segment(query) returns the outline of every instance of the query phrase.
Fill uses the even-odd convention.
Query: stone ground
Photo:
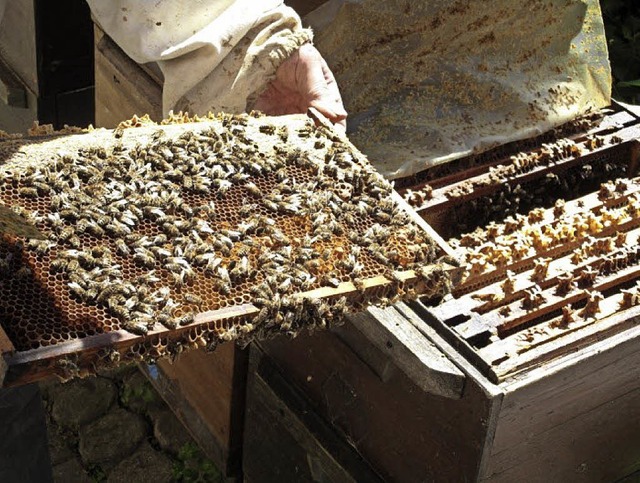
[[[105,482],[110,483],[163,482],[221,482],[222,478],[215,465],[201,453],[191,437],[136,366],[127,366],[89,378],[72,380],[66,383],[50,382],[41,384],[47,415],[49,443],[55,483]]]

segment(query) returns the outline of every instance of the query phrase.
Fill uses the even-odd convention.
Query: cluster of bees
[[[564,216],[565,204],[562,200],[558,200],[552,211],[555,218],[553,222],[542,223],[547,210],[535,208],[526,215],[519,214],[507,217],[502,224],[491,222],[484,228],[479,228],[451,242],[468,249],[464,254],[470,264],[470,275],[475,276],[496,267],[503,267],[565,244],[580,241],[580,246],[574,250],[571,257],[573,263],[578,264],[590,256],[607,254],[614,247],[619,247],[625,244],[627,235],[623,232],[616,233],[614,237],[601,237],[602,232],[615,230],[617,226],[636,218],[640,215],[640,194],[632,193],[621,206],[609,208],[603,207],[596,213],[588,210]],[[627,186],[627,181],[619,180],[606,188],[612,192],[623,193]],[[534,273],[536,278],[546,275],[545,267],[541,264]]]
[[[576,321],[576,314],[585,319],[596,317],[597,313],[600,312],[600,304],[604,299],[603,295],[598,291],[584,290],[583,293],[586,299],[584,307],[580,310],[574,309],[572,305],[567,305],[562,307],[562,314],[560,319],[556,321],[553,325],[560,327],[565,327]]]
[[[450,199],[454,199],[463,197],[473,192],[475,188],[491,185],[499,185],[516,176],[527,173],[540,166],[548,166],[551,162],[580,156],[582,152],[581,146],[569,139],[561,139],[553,143],[543,144],[540,150],[531,152],[524,151],[510,157],[508,164],[501,164],[489,168],[488,175],[480,177],[469,182],[465,182],[446,192],[445,195]]]
[[[361,290],[359,303],[372,303],[404,294],[396,283],[394,293],[365,295],[362,282],[368,277],[413,269],[429,278],[435,275],[418,269],[437,260],[437,246],[392,199],[392,186],[365,163],[351,155],[350,148],[328,130],[306,122],[290,127],[286,123],[274,124],[267,118],[225,115],[214,121],[195,125],[171,135],[158,126],[148,140],[132,147],[123,142],[127,130],[116,129],[111,146],[94,145],[34,162],[7,162],[0,172],[0,200],[12,206],[47,235],[45,240],[29,240],[25,246],[26,258],[46,267],[38,278],[63,279],[70,297],[81,303],[96,306],[118,320],[119,326],[137,334],[147,334],[159,322],[170,330],[193,323],[196,313],[250,301],[260,310],[258,315],[241,325],[230,325],[222,335],[195,338],[198,346],[214,344],[216,337],[241,338],[253,333],[294,332],[302,325],[323,325],[337,319],[355,305],[345,298],[309,299],[297,295],[321,287],[337,287],[348,280]]]
[[[413,207],[420,207],[433,198],[433,189],[430,185],[426,184],[422,188],[414,190],[412,189],[408,189],[403,193],[403,197],[408,204]]]
[[[552,294],[561,297],[579,293],[584,305],[578,312],[569,305],[562,308],[562,316],[559,324],[564,326],[575,320],[576,314],[584,318],[596,317],[604,296],[594,288],[599,277],[605,277],[637,264],[640,259],[640,248],[630,238],[622,225],[632,224],[640,215],[640,193],[627,191],[635,181],[619,179],[602,184],[597,196],[602,203],[597,209],[582,209],[584,201],[578,199],[571,211],[561,199],[549,210],[537,208],[524,215],[509,217],[502,223],[491,223],[486,227],[464,235],[457,241],[466,255],[468,282],[472,287],[474,278],[494,271],[498,273],[504,270],[500,285],[503,294],[477,294],[472,297],[498,306],[521,297],[522,310],[532,311],[544,305]],[[622,290],[623,297],[619,308],[625,309],[640,303],[638,289]],[[530,270],[527,276],[520,277],[521,283],[528,279],[527,287],[517,293],[515,273],[509,269],[518,263],[518,271]],[[556,264],[550,274],[551,262],[564,257],[567,263]],[[512,312],[507,304],[499,310],[504,317]]]
[[[614,136],[607,138],[592,136],[580,144],[574,144],[567,140],[547,145],[542,151],[521,153],[513,157],[512,164],[507,164],[497,167],[488,175],[456,185],[443,193],[450,199],[465,198],[479,186],[491,185],[493,189],[489,195],[475,196],[456,207],[452,214],[458,221],[456,229],[450,236],[455,236],[465,232],[470,232],[477,227],[483,227],[494,221],[502,221],[507,216],[515,216],[541,206],[552,206],[558,198],[572,199],[594,191],[603,179],[616,179],[627,175],[627,163],[625,158],[593,158],[593,164],[577,164],[565,170],[543,172],[543,166],[552,166],[563,159],[564,154],[568,149],[587,151],[591,150],[591,145],[600,147],[605,143],[621,143],[620,139]],[[522,171],[531,170],[537,166],[541,167],[541,174],[537,178],[514,184],[515,171]],[[546,159],[554,148],[563,154],[553,154],[555,160],[543,163],[539,160],[541,156]],[[534,159],[534,163],[514,161],[515,158]],[[563,150],[561,146],[574,146]],[[524,165],[528,166],[526,170],[522,170]]]

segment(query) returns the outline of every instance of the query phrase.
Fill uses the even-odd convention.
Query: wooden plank
[[[447,209],[452,206],[468,202],[474,199],[493,193],[505,183],[513,186],[529,182],[550,172],[566,171],[574,166],[597,162],[603,154],[608,155],[629,150],[636,139],[629,136],[624,136],[625,141],[619,144],[612,145],[605,135],[605,145],[582,154],[569,157],[551,160],[548,164],[543,163],[521,173],[504,177],[497,183],[493,178],[493,172],[482,173],[472,178],[465,178],[433,191],[433,196],[425,206],[417,209],[420,214]],[[455,190],[473,185],[473,189],[463,195],[452,197],[447,195]],[[615,137],[625,133],[625,130],[615,132]],[[543,148],[538,148],[530,151],[531,155]],[[512,165],[511,161],[507,160],[507,165]],[[632,132],[636,133],[635,125]]]
[[[548,249],[537,251],[533,254],[516,261],[513,261],[507,265],[499,266],[490,271],[485,272],[479,275],[469,277],[461,284],[455,288],[454,293],[457,297],[469,292],[477,290],[478,288],[503,278],[508,270],[517,273],[521,273],[534,267],[535,261],[541,258],[550,258],[554,259],[566,256],[574,250],[582,245],[588,240],[590,235],[586,234],[569,242],[564,242],[551,245]],[[618,224],[605,227],[597,233],[591,236],[596,239],[609,237],[614,235],[618,232],[630,232],[640,225],[640,219],[631,217],[627,217]],[[620,202],[626,200],[630,195],[638,192],[637,189],[626,195],[619,198]],[[615,203],[616,199],[608,200],[608,204]],[[602,206],[606,206],[607,203],[593,209],[598,211]],[[593,200],[593,197],[589,196],[584,198]],[[577,264],[571,263],[572,266]]]
[[[330,425],[315,413],[309,401],[291,386],[255,345],[251,350],[247,406],[247,427],[252,429],[246,433],[243,455],[243,476],[245,481],[315,481],[336,482],[359,481],[382,481],[350,445],[341,438]]]
[[[635,389],[629,393],[609,400],[602,406],[581,414],[550,430],[544,434],[533,437],[526,443],[526,454],[522,447],[517,447],[506,453],[494,456],[492,460],[491,469],[483,481],[510,483],[516,481],[566,481],[579,482],[614,481],[640,469],[638,457],[640,446],[637,435],[640,431],[637,414],[637,409],[640,404],[640,389]],[[629,414],[629,420],[621,418],[620,414]]]
[[[166,359],[161,360],[154,366],[142,365],[143,371],[175,414],[180,419],[202,449],[228,477],[239,476],[241,468],[241,454],[248,352],[231,343],[221,344],[214,352],[206,352],[202,350],[191,351],[183,354],[173,363]]]
[[[383,309],[372,307],[363,312],[348,316],[348,321],[352,325],[383,354],[390,365],[395,366],[402,371],[424,392],[449,398],[458,399],[462,397],[465,380],[465,376],[452,362],[393,307]],[[356,341],[348,345],[358,354],[358,345]]]
[[[396,371],[385,383],[336,335],[326,331],[300,335],[294,341],[277,338],[259,344],[295,387],[311,400],[321,416],[335,425],[384,479],[399,481],[473,481],[479,474],[486,436],[490,433],[499,393],[487,394],[485,386],[468,377],[461,399],[450,399],[426,393],[401,371]]]
[[[359,359],[371,369],[382,382],[388,382],[399,369],[390,357],[381,350],[360,331],[353,322],[353,315],[348,315],[346,323],[332,327],[330,330],[335,334],[357,355]]]
[[[86,352],[105,347],[110,347],[122,350],[128,348],[136,342],[148,342],[160,338],[176,338],[199,326],[208,326],[215,330],[215,323],[223,320],[231,324],[235,321],[240,321],[258,314],[258,310],[253,304],[241,304],[212,311],[203,312],[195,315],[193,322],[171,329],[156,323],[154,329],[149,331],[146,335],[138,335],[123,329],[72,340],[35,349],[17,352],[12,356],[10,365],[18,365],[70,355],[79,352]]]
[[[15,352],[15,348],[2,327],[0,325],[0,387],[2,389],[7,369],[6,358]]]
[[[76,364],[80,369],[90,367],[98,363],[99,352],[106,348],[117,350],[123,354],[136,344],[142,344],[146,347],[152,346],[161,340],[178,341],[187,336],[192,329],[200,327],[215,331],[223,320],[227,327],[236,322],[240,323],[255,317],[260,310],[251,304],[242,304],[196,314],[193,322],[174,329],[167,328],[158,323],[145,335],[138,335],[123,329],[59,343],[13,354],[7,361],[10,368],[10,376],[7,381],[12,385],[21,385],[51,376],[59,360],[66,357],[78,357]],[[417,294],[426,291],[426,285],[413,271],[395,272],[396,282],[381,276],[364,279],[359,290],[352,282],[343,282],[337,287],[324,287],[294,294],[298,298],[321,298],[332,299],[343,296],[357,299],[365,296],[370,291],[378,291],[387,288],[392,289],[397,281],[414,284]]]
[[[35,5],[34,0],[13,0],[6,3],[0,31],[0,55],[26,88],[35,96],[39,94],[38,80],[36,42]]]
[[[640,106],[629,104],[619,101],[614,101],[615,103],[631,113],[632,114],[637,118],[640,118]]]
[[[466,165],[464,169],[454,168],[452,173],[445,171],[444,175],[425,182],[419,182],[411,184],[411,190],[418,191],[428,185],[433,189],[438,189],[488,173],[489,169],[499,165],[509,164],[511,156],[527,150],[533,151],[538,146],[545,142],[549,142],[550,133],[548,132],[530,139],[508,143],[471,157],[475,162]],[[586,132],[582,131],[565,137],[578,143],[586,140],[587,136],[610,134],[637,121],[636,116],[619,106],[613,100],[612,107],[599,110],[603,118]],[[415,207],[419,211],[429,207],[429,201],[425,205]],[[404,189],[408,183],[403,180],[398,180]],[[456,162],[447,163],[449,167]],[[467,157],[461,161],[468,161]],[[559,131],[564,126],[559,126]],[[628,104],[623,107],[628,108]]]
[[[492,481],[518,481],[535,479],[544,476],[545,481],[613,481],[638,468],[640,445],[640,326],[591,345],[558,361],[550,362],[538,369],[502,385],[506,393],[496,433],[490,466],[485,476]]]
[[[437,307],[428,307],[421,300],[406,303],[399,303],[395,305],[402,314],[423,334],[445,353],[450,359],[468,375],[471,374],[488,384],[486,390],[488,395],[496,395],[501,392],[496,385],[499,381],[492,368],[476,351],[469,343],[461,338],[455,331],[455,327],[450,327],[447,319],[443,319]],[[481,325],[484,318],[478,318]]]
[[[0,356],[0,388],[2,388],[6,372],[7,366],[7,365],[3,356],[1,354]]]
[[[559,310],[563,307],[576,303],[587,298],[588,294],[583,291],[578,291],[577,293],[567,296],[562,297],[546,294],[549,301],[532,311],[528,312],[520,309],[517,305],[518,301],[513,303],[513,311],[516,315],[500,322],[497,328],[499,334],[503,334],[535,318],[543,316],[548,313]],[[612,275],[607,277],[603,277],[589,289],[595,292],[602,292],[640,277],[640,267],[632,267],[619,271]]]
[[[444,252],[449,257],[453,260],[459,261],[458,255],[454,249],[426,222],[426,220],[416,213],[406,201],[395,190],[392,194],[392,198],[408,213],[412,220],[418,224],[422,230],[426,232]],[[461,277],[461,270],[459,274]]]
[[[99,27],[95,25],[95,74],[96,126],[101,127],[114,128],[122,121],[131,118],[134,114],[140,116],[147,114],[155,121],[159,121],[163,118],[162,105],[162,89],[155,78],[127,56]]]
[[[0,355],[10,355],[15,352],[15,348],[13,344],[2,327],[0,325]]]
[[[506,361],[497,365],[495,371],[501,379],[517,377],[519,372],[541,367],[549,361],[575,351],[579,351],[586,347],[603,339],[636,326],[640,323],[640,307],[635,307],[622,313],[603,319],[593,319],[577,325],[575,329],[570,326],[562,337],[551,337],[543,344],[535,344],[528,350],[520,352],[517,358]]]
[[[171,341],[184,342],[183,338],[188,337],[189,331],[200,326],[209,330],[216,331],[216,320],[225,319],[228,323],[240,322],[255,314],[256,309],[250,304],[243,304],[239,306],[230,307],[197,315],[194,322],[175,329],[159,328],[150,332],[145,336],[140,336],[124,330],[120,330],[96,335],[30,350],[18,352],[6,358],[9,369],[4,383],[9,386],[21,385],[47,378],[54,374],[59,374],[66,377],[64,372],[60,372],[59,362],[61,359],[72,360],[82,376],[86,370],[100,365],[100,354],[106,349],[114,349],[119,351],[121,355],[136,345],[141,345],[147,350],[151,350],[154,346]]]
[[[277,398],[261,378],[257,377],[251,387],[251,401],[247,409],[248,424],[253,428],[246,436],[245,442],[243,472],[245,482],[269,481],[307,481],[352,482],[356,481],[323,449],[308,430],[291,412],[282,401]]]
[[[478,476],[485,474],[490,461],[490,455],[493,444],[499,416],[501,414],[504,392],[503,388],[489,381],[482,372],[463,355],[460,351],[441,336],[425,319],[425,314],[424,310],[417,312],[413,310],[417,304],[410,305],[403,303],[397,303],[396,308],[426,337],[454,363],[458,366],[467,377],[467,384],[477,386],[483,393],[488,406],[486,418],[484,422],[485,433],[479,443],[481,450],[478,466]],[[464,426],[462,432],[467,431]]]

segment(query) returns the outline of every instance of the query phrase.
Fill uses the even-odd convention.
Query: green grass
[[[214,464],[202,454],[198,447],[193,443],[186,443],[180,450],[178,456],[178,460],[173,467],[173,477],[176,482],[187,483],[217,483],[222,482],[222,475]]]

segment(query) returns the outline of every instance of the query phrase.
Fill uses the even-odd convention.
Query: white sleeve
[[[170,109],[187,111],[192,114],[204,114],[209,111],[244,112],[272,77],[280,63],[306,42],[311,42],[311,31],[302,28],[299,18],[293,9],[284,6],[282,0],[183,0],[179,2],[168,0],[87,0],[94,16],[103,29],[132,59],[139,63],[157,62],[164,75],[163,108],[165,115]]]

